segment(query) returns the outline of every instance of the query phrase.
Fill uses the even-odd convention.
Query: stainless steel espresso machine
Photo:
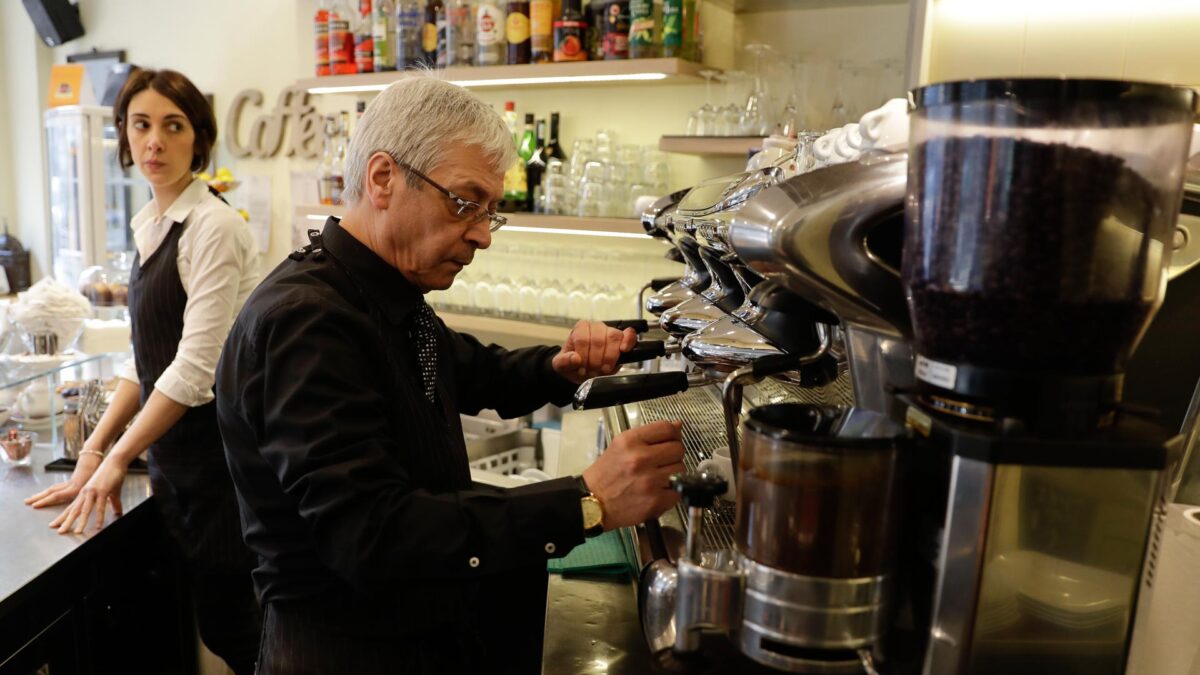
[[[725,428],[726,442],[737,449],[735,507],[722,499],[728,476],[691,473],[675,480],[683,499],[680,511],[643,532],[654,560],[643,571],[639,608],[649,645],[679,670],[746,673],[749,666],[805,673],[1043,674],[1122,674],[1125,667],[1139,589],[1152,569],[1166,477],[1179,443],[1143,409],[1122,399],[1123,370],[1164,296],[1195,101],[1193,92],[1155,85],[1081,80],[1007,80],[936,84],[913,92],[910,152],[869,157],[768,184],[718,218],[674,207],[664,227],[689,234],[709,254],[703,262],[739,270],[734,280],[752,280],[742,299],[774,294],[792,304],[804,338],[788,349],[765,339],[791,362],[787,395],[710,396],[741,422],[740,435]],[[809,394],[829,390],[830,380],[799,378],[796,358],[819,353],[842,365],[832,380],[852,383],[852,394],[834,402]],[[662,418],[684,418],[678,397],[714,389],[697,387],[625,410],[625,426],[656,417],[646,409],[663,406]],[[751,325],[734,310],[715,316],[736,329]],[[710,329],[682,339],[702,347],[722,332]],[[704,362],[703,348],[687,353]],[[672,542],[671,527],[686,534]]]

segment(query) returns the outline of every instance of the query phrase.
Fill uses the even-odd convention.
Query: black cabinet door
[[[69,610],[58,618],[0,664],[0,675],[77,675],[81,673],[77,637],[76,612]]]

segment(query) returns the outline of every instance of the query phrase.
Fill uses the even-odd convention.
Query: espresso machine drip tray
[[[690,389],[674,395],[626,405],[628,416],[640,425],[662,420],[683,420],[683,441],[685,448],[684,464],[689,472],[695,471],[702,461],[712,456],[713,449],[727,445],[726,434],[719,392],[714,385]],[[722,501],[715,508],[705,510],[703,551],[731,549],[733,545],[735,507],[733,502]],[[677,527],[686,532],[687,518],[682,506],[677,505],[665,524]]]
[[[628,404],[610,411],[610,427],[612,435],[631,427],[662,420],[683,420],[684,464],[689,472],[695,472],[701,462],[711,457],[714,449],[728,446],[720,389],[714,385],[694,387],[674,395]],[[851,405],[853,401],[849,374],[845,370],[835,380],[821,387],[804,387],[771,379],[746,387],[742,413],[757,406],[778,403],[803,403],[828,406]],[[701,549],[706,552],[733,550],[735,505],[733,501],[719,501],[712,509],[705,509]],[[660,518],[662,525],[673,528],[686,535],[688,518],[681,504]],[[675,546],[667,546],[674,560]]]

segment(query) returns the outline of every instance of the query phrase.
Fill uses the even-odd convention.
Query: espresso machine
[[[771,288],[837,319],[825,333],[840,337],[853,395],[836,407],[752,400],[743,408],[734,536],[720,541],[723,477],[693,474],[678,477],[686,544],[681,554],[660,556],[643,570],[639,607],[649,645],[688,663],[714,635],[756,664],[789,672],[971,674],[1124,673],[1138,594],[1152,572],[1168,467],[1178,458],[1175,430],[1158,426],[1145,409],[1122,399],[1123,372],[1163,299],[1196,95],[1166,86],[1078,80],[1009,80],[938,84],[914,91],[909,153],[869,154],[858,161],[794,177],[760,190],[725,219],[726,226],[693,238],[721,241],[736,260],[762,278],[749,292]]]

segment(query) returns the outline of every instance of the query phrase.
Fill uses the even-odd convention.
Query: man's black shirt
[[[330,218],[315,250],[283,261],[250,296],[232,328],[217,370],[218,415],[229,465],[238,495],[245,540],[260,560],[253,575],[263,603],[298,603],[329,608],[332,625],[358,619],[389,632],[453,622],[471,607],[471,596],[480,580],[563,555],[583,540],[578,487],[573,479],[560,479],[512,490],[472,488],[458,413],[491,408],[508,417],[526,414],[547,403],[566,404],[575,387],[550,368],[556,348],[542,347],[509,351],[448,329],[439,319],[437,402],[431,403],[423,394],[409,314],[424,300],[418,289]]]

